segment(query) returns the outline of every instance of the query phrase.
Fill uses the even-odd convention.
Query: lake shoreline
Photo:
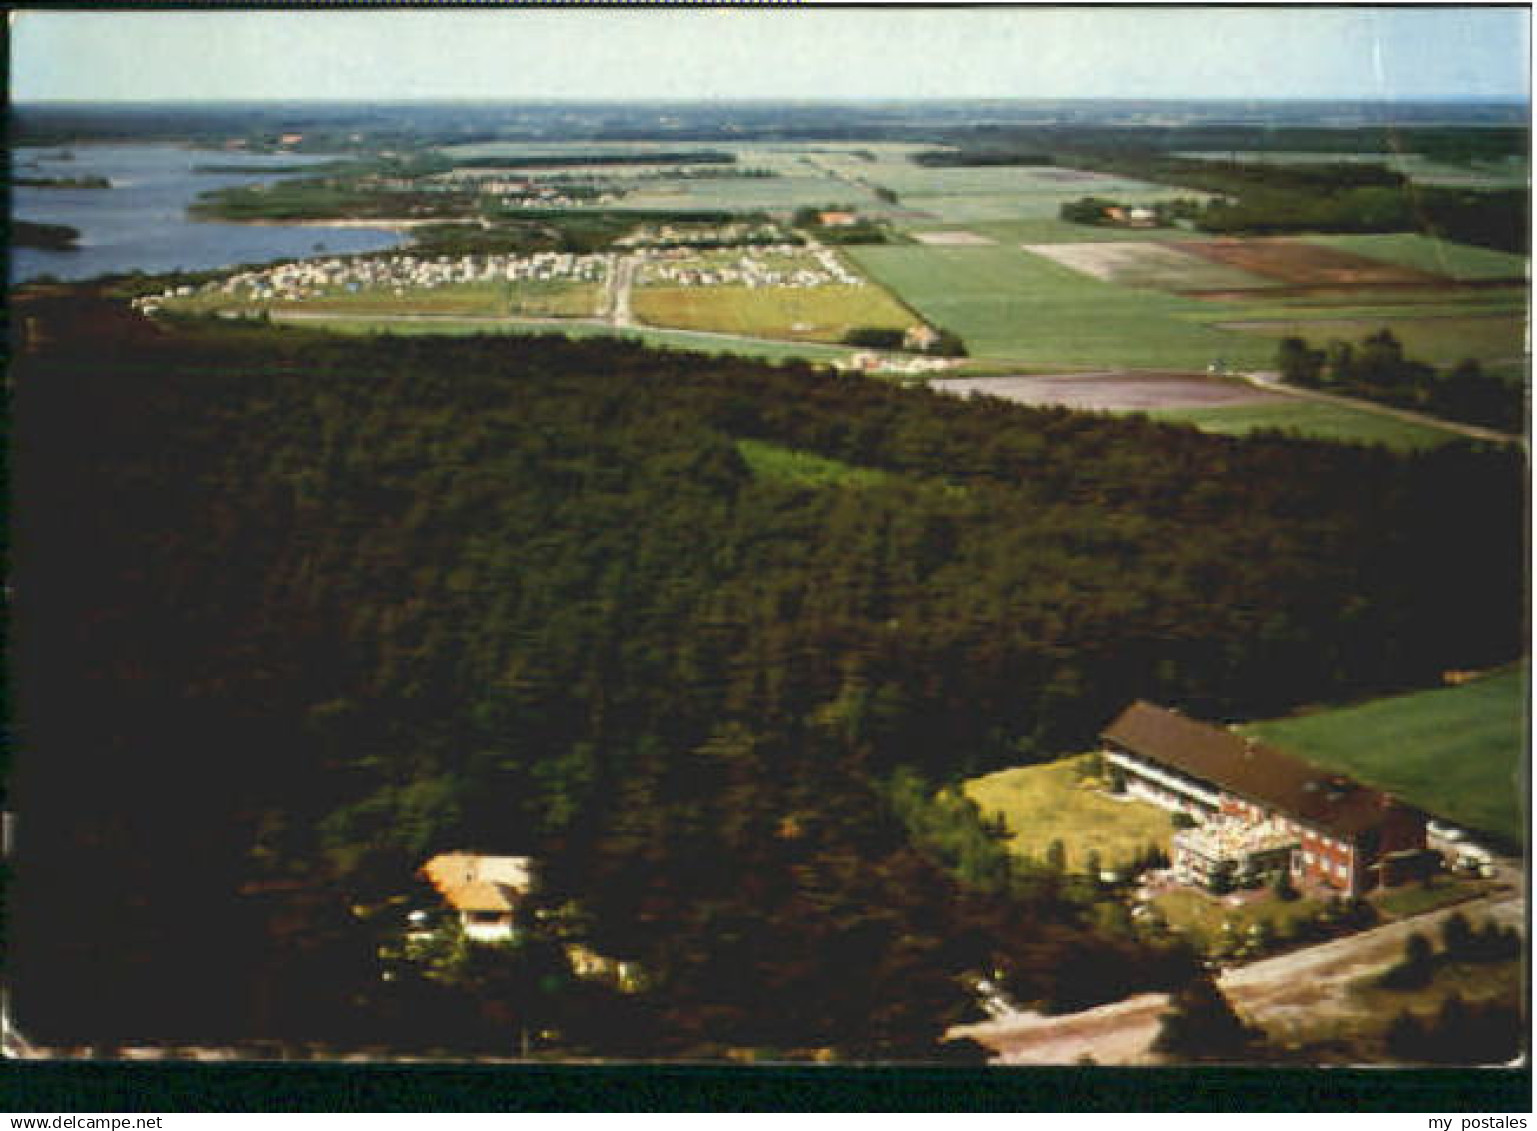
[[[21,146],[11,156],[33,179],[99,176],[113,184],[109,192],[66,192],[42,187],[14,186],[12,212],[39,223],[70,226],[81,233],[73,250],[17,246],[9,263],[8,283],[15,284],[46,275],[73,281],[130,273],[196,272],[328,255],[381,251],[409,244],[413,216],[388,216],[374,222],[354,215],[333,221],[307,219],[266,224],[250,224],[213,216],[189,214],[189,208],[208,192],[242,185],[270,183],[288,174],[275,171],[299,159],[289,156],[251,159],[249,173],[198,174],[192,166],[212,160],[236,162],[201,147],[155,143],[133,144],[105,143],[71,150],[70,160],[56,158],[56,150]]]
[[[330,228],[356,230],[375,230],[401,233],[428,226],[447,224],[473,224],[477,221],[461,221],[437,219],[419,219],[389,218],[377,220],[358,218],[325,219],[321,218],[283,219],[230,218],[196,214],[189,211],[188,218],[191,222],[225,224],[256,227],[297,228]]]

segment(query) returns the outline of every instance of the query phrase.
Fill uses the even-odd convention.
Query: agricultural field
[[[567,281],[460,282],[429,288],[348,290],[336,289],[304,298],[238,299],[216,294],[203,294],[166,301],[168,309],[200,314],[219,311],[288,310],[319,314],[396,316],[469,317],[517,316],[545,318],[592,317],[598,298],[598,287],[591,283]]]
[[[1336,312],[1326,317],[1222,322],[1223,327],[1273,338],[1297,336],[1318,347],[1333,340],[1357,343],[1385,328],[1403,344],[1407,356],[1444,367],[1469,359],[1490,362],[1522,360],[1526,346],[1527,324],[1522,316],[1507,314],[1465,316],[1424,313],[1402,310],[1394,313],[1365,317],[1348,317]]]
[[[959,214],[970,209],[977,219],[1003,219],[1041,215],[1056,216],[1061,203],[1088,195],[1111,197],[1129,202],[1168,199],[1182,190],[1109,175],[1051,166],[927,167],[904,161],[874,164],[834,164],[839,173],[868,179],[898,194],[903,204],[915,210],[932,212],[946,219],[968,218]]]
[[[353,335],[435,335],[458,336],[490,334],[533,336],[556,334],[570,338],[615,337],[664,349],[755,358],[775,362],[799,359],[821,364],[845,363],[857,352],[851,348],[808,342],[779,342],[730,335],[646,327],[617,327],[599,322],[571,321],[554,326],[548,322],[502,317],[423,317],[406,314],[351,314],[275,309],[272,314],[273,323],[287,323]]]
[[[1188,151],[1174,155],[1195,159],[1239,162],[1249,164],[1358,164],[1381,165],[1420,184],[1488,189],[1524,187],[1530,180],[1530,162],[1520,159],[1476,161],[1460,164],[1435,161],[1418,154],[1406,153],[1361,153],[1349,154],[1295,151]]]
[[[930,387],[960,395],[986,395],[1030,405],[1056,405],[1085,411],[1140,412],[1159,420],[1189,424],[1217,434],[1244,435],[1263,429],[1289,432],[1309,438],[1356,443],[1381,444],[1400,451],[1426,448],[1458,438],[1453,430],[1409,421],[1363,408],[1296,398],[1258,388],[1238,379],[1191,373],[1162,373],[1141,371],[948,377],[930,379]]]
[[[777,339],[837,343],[854,327],[877,327],[901,330],[915,323],[911,314],[878,287],[837,285],[804,288],[786,287],[750,288],[741,284],[692,287],[644,286],[633,291],[632,304],[636,318],[646,325]]]
[[[1000,244],[1021,245],[1036,245],[1060,243],[1107,242],[1160,243],[1190,240],[1195,233],[1190,228],[1138,228],[1107,226],[1091,226],[1065,221],[1054,215],[1033,218],[981,221],[968,225],[969,229]]]
[[[1212,433],[1240,436],[1261,430],[1280,430],[1309,438],[1352,443],[1380,444],[1396,450],[1416,450],[1435,446],[1459,438],[1451,430],[1405,420],[1366,409],[1356,409],[1344,405],[1282,397],[1235,406],[1155,406],[1146,410],[1153,419],[1189,424]]]
[[[1431,273],[1396,263],[1354,255],[1341,250],[1295,239],[1250,237],[1188,241],[1179,245],[1180,249],[1196,256],[1297,288],[1341,288],[1362,289],[1377,286],[1435,286],[1445,281]]]
[[[1291,403],[1284,395],[1266,391],[1237,379],[1196,374],[1137,372],[1019,375],[995,377],[976,376],[930,379],[929,387],[962,396],[983,395],[1029,405],[1056,405],[1080,410],[1132,412],[1167,409],[1210,409]]]
[[[1524,282],[1528,263],[1523,257],[1504,252],[1408,233],[1402,234],[1328,235],[1308,236],[1307,243],[1416,269],[1458,281],[1509,279]]]
[[[628,182],[629,189],[623,198],[607,207],[618,210],[715,212],[720,211],[751,212],[765,211],[788,212],[802,207],[844,204],[864,207],[878,204],[872,190],[815,176],[786,175],[768,178],[666,178]]]
[[[1173,829],[1169,813],[1144,801],[1109,796],[1089,774],[1095,755],[1082,755],[1050,763],[1001,771],[966,781],[962,791],[979,806],[984,817],[1002,816],[1010,835],[1010,851],[1041,861],[1054,840],[1063,842],[1068,869],[1082,870],[1090,852],[1097,853],[1104,867],[1113,868],[1129,863],[1150,844],[1169,851]]]
[[[1131,241],[1027,244],[1022,248],[1099,280],[1126,286],[1175,292],[1186,291],[1259,289],[1274,285],[1273,281],[1265,276],[1211,261],[1189,251],[1189,245]]]
[[[1391,792],[1437,816],[1520,843],[1525,834],[1523,762],[1527,748],[1528,665],[1463,684],[1250,725],[1244,730],[1319,764],[1340,769],[1366,783]]]
[[[930,229],[911,232],[911,238],[918,243],[931,246],[952,246],[956,247],[975,246],[993,246],[999,241],[966,229],[946,228],[944,229]]]
[[[1216,308],[1183,297],[1135,290],[1094,279],[1047,259],[1013,247],[941,247],[908,245],[852,247],[846,253],[876,281],[886,286],[931,323],[961,335],[973,357],[1010,360],[1023,366],[1203,370],[1218,358],[1238,366],[1265,367],[1274,359],[1274,344],[1262,338],[1201,324],[1192,320]]]
[[[880,287],[867,284],[833,252],[771,249],[648,253],[630,299],[636,318],[649,325],[791,340],[838,342],[855,326],[902,330],[916,323],[917,317]]]
[[[869,141],[711,143],[615,142],[513,142],[446,147],[449,158],[534,158],[529,175],[588,177],[617,200],[578,199],[565,210],[568,223],[584,216],[613,225],[615,213],[645,211],[773,216],[778,223],[805,206],[846,206],[890,224],[894,242],[843,249],[878,287],[845,278],[804,290],[734,285],[745,281],[720,275],[706,285],[675,285],[642,269],[628,309],[650,329],[674,328],[692,349],[710,346],[705,334],[726,335],[720,348],[812,356],[856,326],[900,329],[922,320],[960,336],[970,353],[965,372],[1065,374],[1073,370],[1202,373],[1215,362],[1234,369],[1271,369],[1278,338],[1298,335],[1317,345],[1391,329],[1411,356],[1445,368],[1470,357],[1512,381],[1526,379],[1526,259],[1409,234],[1212,240],[1188,228],[1089,227],[1061,220],[1061,205],[1091,195],[1133,204],[1206,195],[1191,190],[1059,166],[930,167],[909,159],[931,145]],[[465,287],[310,295],[303,309],[349,317],[588,318],[602,315],[597,279],[514,284],[500,292]],[[1233,434],[1271,426],[1294,428],[1305,434],[1419,446],[1446,438],[1433,430],[1342,408],[1251,397],[1230,405],[1161,397],[1147,388],[1118,410],[1145,410]],[[643,161],[696,150],[731,151],[736,164]],[[780,339],[784,347],[732,341],[729,337]],[[495,174],[488,166],[460,166],[466,177]],[[598,153],[613,153],[618,163],[586,165]],[[1278,154],[1263,159],[1303,160],[1306,154]],[[550,166],[548,160],[568,156],[576,165]]]

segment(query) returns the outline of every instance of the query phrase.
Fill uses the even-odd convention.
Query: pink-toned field
[[[959,395],[985,395],[1029,405],[1051,405],[1083,410],[1140,411],[1169,408],[1218,407],[1281,399],[1276,395],[1235,380],[1189,373],[1137,372],[1103,372],[1095,373],[934,379],[929,387]]]
[[[1024,244],[1025,251],[1048,258],[1064,266],[1094,278],[1127,286],[1148,287],[1176,292],[1225,288],[1236,290],[1257,289],[1274,285],[1270,279],[1189,253],[1184,245],[1136,241]]]
[[[911,235],[919,243],[936,246],[993,246],[997,241],[967,230],[916,231]]]
[[[1335,249],[1282,238],[1224,239],[1182,242],[1174,246],[1192,255],[1297,287],[1426,287],[1447,286],[1447,279],[1410,267],[1381,261]]]

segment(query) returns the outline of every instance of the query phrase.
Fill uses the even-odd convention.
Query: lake
[[[112,273],[200,270],[315,255],[380,250],[398,245],[404,237],[385,229],[247,225],[189,220],[185,210],[202,192],[234,185],[276,180],[293,175],[262,170],[332,160],[327,156],[254,155],[192,149],[171,145],[88,145],[63,151],[56,148],[19,148],[13,152],[14,176],[53,178],[103,176],[112,181],[111,189],[66,189],[13,186],[11,211],[14,218],[73,227],[81,232],[77,251],[12,248],[9,279],[14,284],[46,274],[71,281]],[[238,166],[250,172],[194,173],[197,165]]]

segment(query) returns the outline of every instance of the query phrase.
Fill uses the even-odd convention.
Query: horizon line
[[[808,98],[792,96],[745,96],[728,100],[701,95],[693,98],[648,97],[618,98],[588,98],[449,95],[394,99],[325,96],[291,97],[255,96],[248,97],[50,98],[14,99],[11,108],[26,106],[143,106],[158,105],[199,106],[320,104],[354,106],[392,106],[448,104],[588,106],[641,105],[684,106],[798,105],[802,106],[980,104],[1061,103],[1096,103],[1152,105],[1206,104],[1213,105],[1258,105],[1340,103],[1380,105],[1418,105],[1451,103],[1517,107],[1530,105],[1530,96],[1496,96],[1461,94],[1431,94],[1408,97],[1340,94],[1272,97],[1171,96],[1037,95],[907,97],[899,96],[850,96],[835,98]]]

